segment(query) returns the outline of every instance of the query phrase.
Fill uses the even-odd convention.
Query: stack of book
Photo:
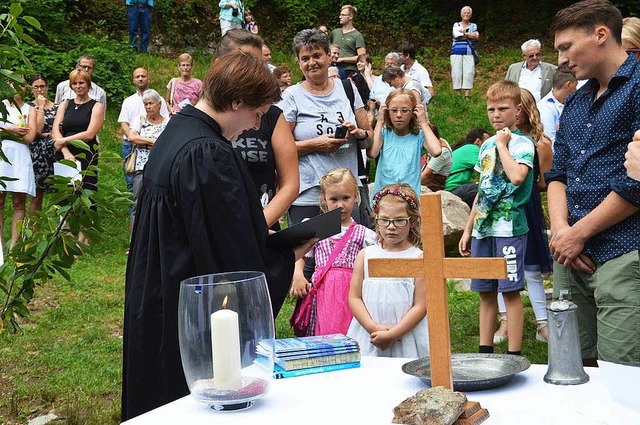
[[[274,378],[278,379],[359,367],[360,363],[360,350],[357,341],[347,336],[340,334],[279,339],[275,340],[274,373]]]

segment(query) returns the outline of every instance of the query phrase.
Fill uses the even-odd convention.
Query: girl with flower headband
[[[390,93],[385,104],[381,106],[377,123],[374,132],[374,141],[372,145],[367,151],[369,158],[377,158],[375,182],[373,194],[391,183],[408,183],[415,193],[419,194],[421,187],[421,162],[422,148],[426,149],[431,157],[439,157],[442,151],[440,140],[435,135],[429,125],[424,104],[418,104],[412,91],[400,88]]]
[[[314,297],[315,310],[315,322],[310,325],[307,331],[307,335],[324,335],[336,333],[346,334],[353,317],[350,309],[348,300],[350,283],[355,259],[362,248],[375,243],[376,235],[372,230],[355,222],[351,215],[359,200],[359,193],[357,180],[348,168],[336,168],[325,174],[320,181],[321,196],[320,207],[323,212],[341,208],[341,234],[318,241],[306,257],[315,257],[315,270],[313,274],[311,288],[303,275],[304,259],[297,261],[290,296],[300,298],[306,295]]]
[[[373,207],[379,244],[367,247],[361,250],[355,262],[349,295],[349,305],[354,317],[348,330],[347,334],[359,342],[362,354],[371,356],[416,358],[428,356],[429,352],[426,316],[425,284],[424,279],[406,278],[370,278],[368,271],[368,259],[373,258],[418,258],[422,256],[419,221],[418,195],[408,184],[394,184],[385,187],[374,195]]]

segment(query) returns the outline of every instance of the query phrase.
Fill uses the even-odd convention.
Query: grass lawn
[[[120,415],[120,398],[125,255],[128,244],[128,210],[106,218],[104,240],[94,245],[96,256],[80,258],[71,272],[72,281],[68,282],[59,277],[37,289],[31,305],[32,317],[23,323],[23,334],[0,336],[0,424],[24,424],[30,419],[54,409],[61,419],[54,423],[75,424],[118,424]],[[483,94],[489,84],[503,77],[509,64],[520,59],[517,50],[500,50],[482,55],[471,100],[467,103],[452,92],[449,75],[449,60],[444,49],[434,53],[434,58],[423,63],[431,72],[436,94],[429,108],[430,119],[438,126],[443,137],[453,144],[475,125],[490,129],[486,115]],[[454,352],[476,352],[478,345],[478,295],[471,292],[457,292],[450,283],[449,294],[452,345]],[[166,82],[177,73],[175,60],[153,55],[142,55],[132,67],[143,66],[150,70],[151,86],[164,96]],[[535,322],[528,300],[525,296],[526,315],[523,354],[534,363],[547,363],[547,346],[535,340]],[[117,119],[120,106],[110,103],[106,123],[100,134],[101,142],[115,152],[120,152],[120,134]],[[102,162],[100,179],[125,188],[120,164]],[[292,336],[287,323],[293,305],[292,300],[283,307],[276,324],[278,337]],[[274,51],[274,64],[287,63],[294,71],[294,82],[300,79],[300,73],[291,54]],[[194,74],[202,79],[210,61],[210,57],[196,57]],[[496,348],[496,352],[506,352],[506,342]],[[383,53],[375,57],[375,66],[382,63]]]

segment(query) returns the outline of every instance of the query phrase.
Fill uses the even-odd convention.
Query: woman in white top
[[[0,176],[11,178],[16,180],[2,180],[0,187],[0,211],[4,210],[7,192],[12,194],[13,209],[11,249],[15,245],[19,238],[17,227],[18,222],[24,219],[25,215],[26,195],[35,196],[35,179],[31,157],[28,146],[34,139],[36,134],[35,109],[24,102],[20,93],[16,93],[14,97],[15,103],[4,100],[4,106],[8,112],[4,121],[0,121],[0,127],[2,131],[2,150],[8,162],[0,159]],[[4,226],[4,216],[0,214],[0,233]],[[27,87],[18,89],[24,93]]]

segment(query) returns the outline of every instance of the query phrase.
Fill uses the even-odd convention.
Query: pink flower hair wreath
[[[373,209],[376,209],[378,205],[380,200],[385,196],[390,195],[397,196],[401,198],[406,202],[407,202],[412,209],[418,209],[417,205],[412,198],[407,195],[403,193],[397,188],[393,188],[391,189],[384,189],[376,193],[373,198],[373,206],[372,204]]]

